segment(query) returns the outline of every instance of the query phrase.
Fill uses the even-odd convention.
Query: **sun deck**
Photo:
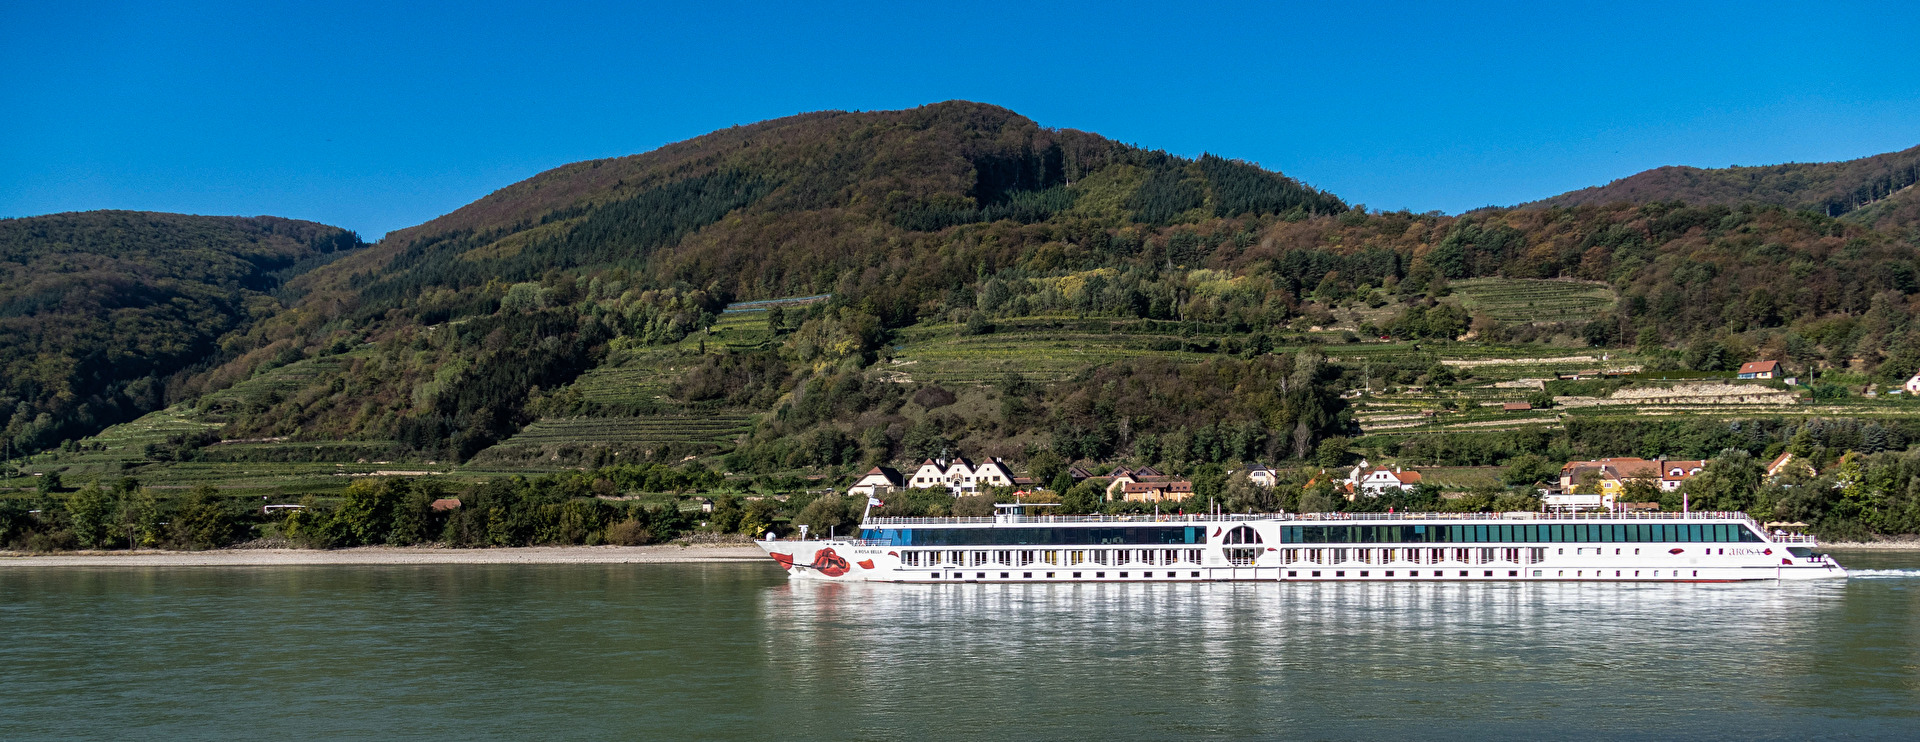
[[[1342,523],[1366,521],[1608,521],[1734,520],[1752,524],[1759,530],[1759,524],[1742,512],[1701,511],[1672,513],[1638,511],[1618,513],[1549,513],[1525,511],[1498,513],[1471,512],[1467,513],[1427,512],[1393,513],[1325,513],[1129,515],[1049,515],[1033,516],[1016,514],[978,517],[868,517],[862,527],[913,525],[950,525],[1012,523],[1044,524],[1181,523],[1239,521],[1278,521],[1312,523]]]

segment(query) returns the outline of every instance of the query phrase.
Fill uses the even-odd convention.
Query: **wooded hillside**
[[[1910,149],[1840,162],[1786,164],[1705,169],[1683,166],[1667,166],[1649,170],[1599,186],[1577,190],[1526,204],[1520,208],[1681,201],[1695,206],[1759,204],[1774,205],[1836,217],[1879,228],[1899,228],[1920,225],[1920,192],[1911,187],[1920,182],[1920,145]]]
[[[15,450],[32,450],[91,433],[193,395],[198,390],[181,384],[191,370],[208,368],[247,349],[222,339],[281,309],[275,293],[289,279],[362,245],[353,233],[325,225],[271,217],[210,217],[119,211],[100,211],[0,220],[0,381],[0,410],[6,414],[5,433]]]

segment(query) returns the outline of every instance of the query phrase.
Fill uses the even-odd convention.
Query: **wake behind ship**
[[[1030,516],[1008,511],[992,517],[868,518],[856,539],[792,540],[770,539],[757,542],[795,579],[929,583],[971,582],[1366,581],[1649,581],[1716,582],[1846,577],[1844,567],[1820,553],[1812,536],[1768,532],[1744,513],[1455,513],[1124,516]]]

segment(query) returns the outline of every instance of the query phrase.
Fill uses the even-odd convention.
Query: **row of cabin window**
[[[1202,526],[1135,526],[1131,527],[1092,527],[1070,528],[1048,527],[1006,527],[958,529],[934,528],[910,528],[864,529],[860,538],[887,541],[896,546],[994,546],[998,545],[1065,546],[1085,545],[1090,546],[1204,544],[1207,540],[1206,528]]]
[[[1199,564],[1202,558],[1200,549],[1123,549],[1069,550],[1049,549],[1045,550],[1004,550],[982,551],[938,550],[901,552],[902,565],[906,567],[964,566],[1025,566],[1037,563],[1052,565],[1076,566],[1087,563],[1116,566],[1128,564],[1156,565]]]
[[[1515,563],[1533,564],[1543,561],[1547,550],[1543,547],[1513,547],[1495,548],[1481,547],[1477,548],[1398,548],[1376,549],[1354,548],[1310,549],[1289,548],[1281,549],[1281,561],[1287,565],[1303,561],[1315,564],[1338,564],[1342,563],[1379,564],[1397,563],[1430,564],[1453,562],[1464,564]]]
[[[1755,542],[1763,541],[1761,537],[1741,523],[1686,523],[1670,524],[1650,523],[1646,524],[1394,525],[1317,526],[1286,526],[1281,528],[1281,543],[1568,543]]]

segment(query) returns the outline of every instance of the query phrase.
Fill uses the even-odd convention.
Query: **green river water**
[[[1715,585],[1506,584],[842,585],[791,583],[772,564],[198,568],[0,568],[0,739],[1007,739],[1342,738],[1595,739],[1920,738],[1920,554],[1840,554],[1862,576],[1844,581]]]

